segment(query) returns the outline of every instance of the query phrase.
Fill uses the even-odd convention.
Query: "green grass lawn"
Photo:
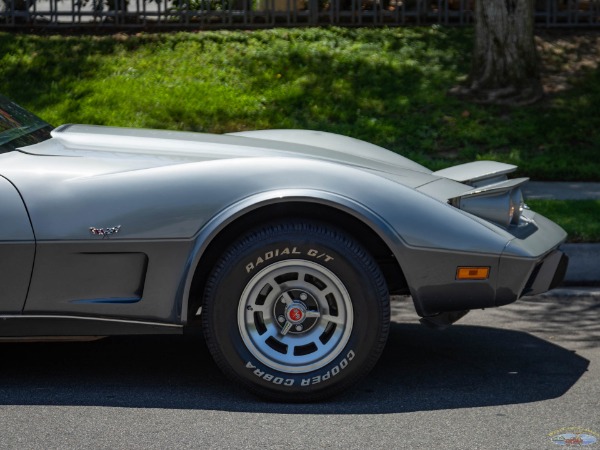
[[[549,218],[559,224],[568,234],[568,242],[600,242],[600,200],[572,200],[568,201],[548,200],[528,200],[527,203],[531,209]]]
[[[522,173],[534,179],[600,180],[600,115],[596,112],[600,99],[600,73],[596,68],[583,71],[571,87],[534,106],[511,109],[471,105],[448,96],[447,91],[468,73],[473,30],[466,28],[379,28],[375,29],[311,28],[189,33],[88,36],[42,35],[0,33],[0,91],[54,124],[69,122],[216,132],[271,128],[309,128],[341,133],[373,142],[409,157],[433,169],[477,159],[491,159],[518,164]]]

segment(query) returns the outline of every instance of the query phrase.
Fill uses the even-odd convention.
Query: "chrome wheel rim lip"
[[[275,262],[261,270],[249,281],[240,297],[237,316],[239,331],[246,347],[255,358],[270,368],[287,373],[304,373],[319,369],[334,360],[342,351],[348,342],[353,326],[353,311],[351,298],[344,284],[331,270],[315,262],[297,259]],[[319,312],[317,322],[304,332],[289,333],[282,335],[282,325],[274,313],[277,302],[281,302],[282,296],[291,291],[296,292],[304,292],[316,300],[317,306],[312,306],[312,314]],[[297,279],[288,279],[293,274],[297,275]]]

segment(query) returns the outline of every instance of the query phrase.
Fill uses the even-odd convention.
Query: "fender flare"
[[[199,231],[194,238],[194,244],[184,267],[183,275],[177,293],[177,302],[180,307],[182,324],[186,325],[188,314],[188,299],[196,270],[206,250],[223,229],[233,222],[246,214],[263,207],[285,202],[295,202],[316,203],[327,206],[352,215],[374,231],[392,251],[402,267],[401,256],[396,249],[407,245],[392,227],[378,214],[371,209],[353,199],[332,192],[312,189],[285,189],[264,192],[250,196],[230,205],[212,217]]]

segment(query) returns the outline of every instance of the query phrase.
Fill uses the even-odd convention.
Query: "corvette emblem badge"
[[[294,306],[287,312],[287,319],[292,323],[299,323],[303,321],[305,315],[303,310],[300,307]]]
[[[90,227],[89,230],[92,235],[102,236],[104,237],[116,234],[120,231],[121,225],[118,225],[114,227],[102,228]]]

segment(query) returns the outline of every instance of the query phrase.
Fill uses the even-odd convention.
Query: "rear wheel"
[[[209,277],[204,297],[202,320],[208,346],[219,367],[229,376],[263,397],[281,401],[314,401],[336,394],[358,381],[370,371],[382,352],[389,330],[389,298],[383,277],[373,258],[352,238],[343,232],[324,224],[298,219],[263,226],[242,237],[226,251]]]

